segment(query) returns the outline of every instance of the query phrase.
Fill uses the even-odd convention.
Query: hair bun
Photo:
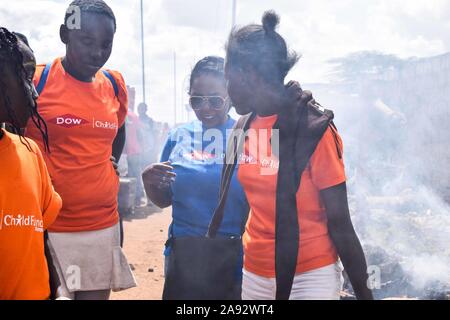
[[[264,12],[262,19],[262,24],[264,29],[266,33],[271,33],[275,32],[275,27],[279,24],[280,20],[280,19],[279,15],[272,10],[271,10]]]

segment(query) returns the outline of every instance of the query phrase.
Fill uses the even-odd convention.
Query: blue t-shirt
[[[218,202],[223,159],[227,144],[227,134],[230,134],[235,121],[229,117],[226,123],[216,128],[208,129],[197,120],[179,127],[170,132],[168,139],[162,151],[161,162],[170,161],[177,176],[171,187],[173,195],[172,200],[172,214],[173,220],[169,230],[169,238],[172,233],[174,237],[191,236],[205,236],[211,219]],[[218,235],[230,236],[234,235],[240,236],[243,220],[249,212],[249,206],[242,187],[237,178],[237,172],[235,172],[232,179],[225,208],[224,217]],[[166,248],[165,255],[169,255],[171,248]]]

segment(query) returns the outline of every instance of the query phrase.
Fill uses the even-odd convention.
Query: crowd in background
[[[156,162],[169,133],[170,127],[168,123],[160,122],[154,120],[148,114],[148,105],[142,102],[136,105],[135,100],[136,91],[134,87],[127,86],[129,101],[129,106],[126,124],[127,137],[123,156],[119,164],[119,170],[122,176],[136,179],[135,184],[136,184],[135,203],[134,205],[138,207],[145,203],[144,199],[144,194],[141,175],[142,171],[149,165]],[[147,198],[146,205],[152,206],[151,202]]]

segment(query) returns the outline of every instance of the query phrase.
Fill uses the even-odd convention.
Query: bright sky
[[[264,10],[273,9],[282,17],[279,31],[286,39],[290,48],[302,54],[302,58],[288,77],[305,83],[329,81],[327,60],[361,50],[375,50],[404,57],[420,57],[436,55],[450,51],[450,0],[301,0],[237,0],[237,24],[259,23]],[[232,0],[144,0],[147,97],[151,116],[161,121],[174,122],[174,51],[177,56],[176,92],[178,121],[186,120],[186,109],[181,105],[187,102],[186,92],[190,70],[198,59],[210,54],[223,55],[225,42],[231,26],[231,12]],[[58,31],[70,0],[0,0],[0,25],[27,35],[39,62],[44,63],[64,54],[64,47],[60,41]],[[112,55],[106,67],[121,71],[129,85],[136,86],[138,94],[137,102],[141,101],[140,27],[139,0],[106,0],[116,14],[118,27]]]

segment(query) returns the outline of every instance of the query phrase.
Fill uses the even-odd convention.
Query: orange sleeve
[[[36,88],[38,84],[41,76],[46,65],[44,64],[40,64],[36,66],[35,75],[34,73],[33,82],[33,83]]]
[[[343,143],[338,133],[330,127],[328,127],[324,134],[311,158],[310,162],[311,176],[313,184],[320,190],[326,189],[333,186],[340,184],[346,181],[345,171],[343,157]]]
[[[123,126],[124,125],[128,110],[128,94],[125,82],[123,77],[120,72],[112,70],[108,70],[114,78],[116,81],[118,88],[118,98],[120,103],[120,107],[118,111],[118,118],[119,128]]]
[[[57,192],[55,191],[43,157],[37,145],[34,145],[35,152],[38,160],[42,183],[42,198],[41,202],[42,206],[42,210],[44,229],[47,229],[56,219],[62,207],[62,202],[61,198]]]

